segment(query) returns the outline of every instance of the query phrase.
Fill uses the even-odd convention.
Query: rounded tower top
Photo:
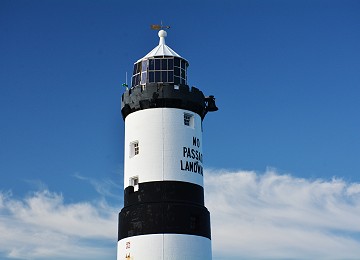
[[[188,84],[187,71],[189,65],[188,61],[183,58],[169,47],[166,45],[165,40],[167,33],[164,29],[158,32],[159,40],[159,44],[145,56],[134,63],[131,87],[126,89],[126,91],[122,96],[122,114],[124,119],[131,113],[144,109],[165,107],[182,109],[191,111],[198,114],[203,119],[208,111],[216,111],[215,99],[213,96],[205,97],[202,91],[194,87],[190,88]],[[160,29],[164,27],[154,26]]]

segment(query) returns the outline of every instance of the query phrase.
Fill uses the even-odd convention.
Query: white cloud
[[[360,193],[359,184],[353,183],[347,183],[340,179],[324,180],[311,180],[278,174],[273,170],[268,170],[265,174],[259,175],[254,172],[244,171],[233,172],[225,171],[207,171],[205,180],[206,204],[211,213],[214,259],[228,259],[232,257],[236,259],[359,259],[360,251]]]
[[[324,180],[312,180],[280,174],[273,170],[269,170],[263,174],[247,171],[231,171],[207,170],[205,176],[206,205],[211,213],[213,250],[214,260],[245,259],[359,259],[360,251],[360,183],[348,183],[340,179]],[[99,193],[99,200],[70,203],[66,203],[62,195],[50,191],[45,188],[41,191],[30,193],[25,198],[16,198],[9,192],[0,192],[0,259],[54,259],[58,260],[93,259],[116,259],[117,226],[119,205],[110,206],[105,199],[114,197],[102,187],[114,187],[113,182],[90,182]]]
[[[10,193],[0,193],[0,235],[1,239],[0,248],[0,255],[3,254],[6,258],[27,259],[48,259],[51,257],[54,259],[106,259],[106,257],[115,256],[115,250],[117,231],[117,209],[111,207],[103,201],[91,202],[81,202],[69,204],[65,204],[62,195],[45,190],[33,193],[21,200],[13,198]]]

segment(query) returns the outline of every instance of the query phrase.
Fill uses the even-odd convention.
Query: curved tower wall
[[[120,240],[118,243],[118,253],[117,260],[123,259],[125,260],[129,259],[133,260],[138,259],[143,260],[205,260],[212,259],[211,246],[211,240],[202,237],[177,234],[154,234],[150,235],[146,235],[133,237],[131,240]]]
[[[203,186],[202,140],[201,119],[199,115],[191,111],[181,109],[165,108],[153,108],[151,109],[141,110],[135,113],[130,114],[125,120],[124,175],[124,188],[131,186],[131,178],[138,177],[139,182],[166,181],[179,181],[192,183]],[[134,143],[138,143],[138,154],[134,155]],[[189,125],[184,124],[185,118],[190,116]]]

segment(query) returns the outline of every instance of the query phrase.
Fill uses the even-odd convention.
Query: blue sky
[[[360,1],[135,1],[53,0],[15,1],[1,0],[0,5],[0,175],[0,239],[7,242],[0,246],[0,259],[85,259],[115,259],[117,215],[122,206],[123,141],[124,127],[120,112],[120,99],[126,72],[131,73],[133,64],[158,44],[157,32],[150,30],[150,25],[161,21],[170,27],[166,43],[190,62],[188,84],[198,87],[207,95],[214,94],[220,111],[208,115],[205,120],[203,141],[207,203],[212,215],[214,259],[355,259],[360,253],[360,227],[356,217],[360,212],[360,123],[358,114],[360,110],[360,30]],[[233,191],[224,197],[224,190]]]

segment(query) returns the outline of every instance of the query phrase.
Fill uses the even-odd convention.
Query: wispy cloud
[[[123,186],[109,179],[100,179],[102,180],[87,177],[83,176],[78,173],[77,173],[73,175],[75,176],[74,177],[78,179],[89,183],[95,190],[98,194],[105,198],[114,198],[118,200],[119,200],[123,190]]]
[[[265,173],[260,175],[249,171],[239,171],[235,172],[223,171],[207,171],[205,180],[206,200],[207,206],[211,212],[214,259],[227,259],[231,257],[235,259],[359,259],[360,253],[360,189],[358,183],[347,183],[341,179],[323,180],[311,180],[278,174],[273,170],[269,170]]]
[[[311,180],[278,173],[272,169],[262,174],[249,171],[232,171],[206,170],[205,177],[206,205],[211,213],[214,260],[245,259],[359,259],[360,251],[360,183],[347,183],[341,179],[321,180]],[[99,199],[95,201],[83,201],[67,204],[61,194],[52,192],[45,188],[39,191],[30,193],[24,198],[16,198],[9,192],[0,192],[0,255],[2,259],[54,259],[58,260],[93,259],[111,260],[116,258],[117,215],[119,210],[118,205],[114,206],[108,204],[107,199],[113,196],[101,187],[114,186],[112,182],[91,180],[93,187],[99,191]]]
[[[20,200],[13,198],[9,192],[5,193],[0,193],[0,235],[1,239],[0,250],[7,258],[26,259],[105,259],[107,257],[115,255],[115,251],[117,223],[117,209],[110,207],[105,201],[89,202],[81,202],[69,204],[65,204],[62,195],[43,190],[44,191],[35,192]]]

